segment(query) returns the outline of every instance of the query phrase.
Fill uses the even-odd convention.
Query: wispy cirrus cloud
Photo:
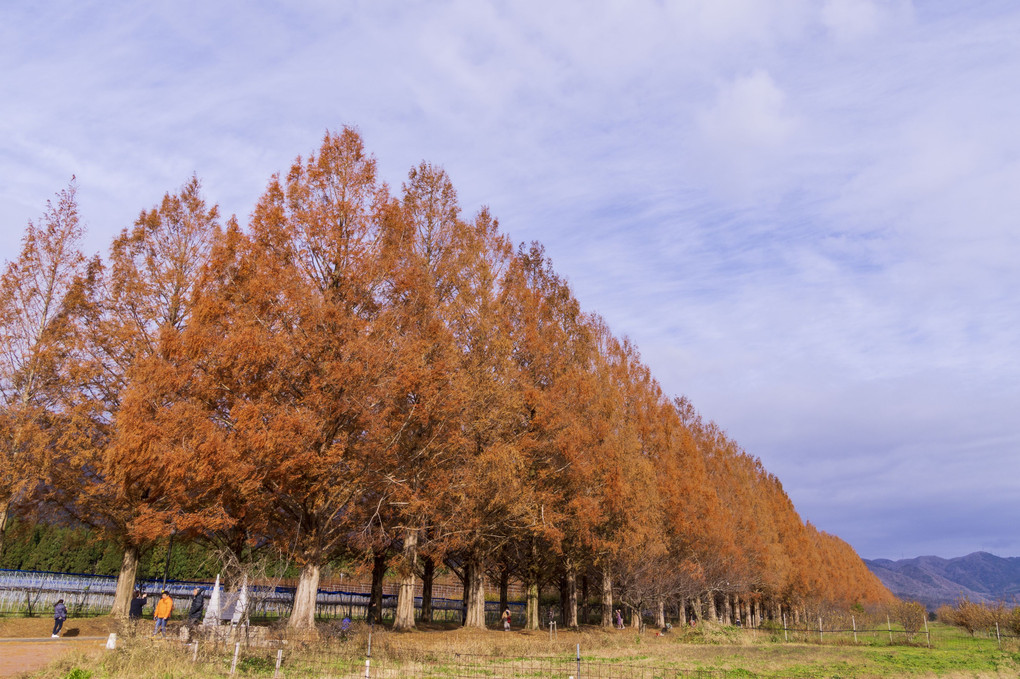
[[[586,307],[605,314],[617,332],[633,337],[668,392],[684,393],[778,475],[805,518],[847,539],[868,557],[937,552],[948,557],[985,547],[1020,554],[1020,541],[999,523],[950,521],[979,504],[998,513],[1017,513],[1020,384],[1018,299],[1020,130],[1015,124],[1020,76],[1020,12],[1008,1],[959,6],[859,0],[760,2],[744,0],[673,2],[292,3],[284,7],[246,3],[10,2],[0,12],[0,254],[14,256],[23,226],[76,173],[94,250],[195,171],[212,199],[244,219],[271,174],[315,147],[324,130],[355,123],[395,187],[421,158],[446,166],[468,212],[488,203],[515,240],[541,240]]]

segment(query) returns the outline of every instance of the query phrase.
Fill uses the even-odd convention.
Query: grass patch
[[[712,670],[729,679],[825,678],[836,679],[999,677],[1020,677],[1020,649],[999,649],[996,640],[958,635],[952,630],[939,628],[932,650],[922,645],[881,646],[870,640],[862,644],[842,643],[834,645],[777,642],[773,634],[706,625],[661,637],[648,634],[593,628],[561,632],[551,641],[547,632],[523,631],[504,632],[445,628],[439,625],[407,634],[376,628],[372,636],[373,665],[393,669],[402,676],[436,676],[462,674],[462,667],[474,663],[470,676],[561,676],[550,667],[566,668],[580,645],[583,663],[623,664],[638,671],[654,667],[684,670]],[[192,651],[173,641],[156,640],[140,635],[127,638],[120,649],[92,657],[82,654],[65,658],[36,676],[40,679],[67,679],[74,671],[82,672],[74,679],[166,679],[208,678],[228,676],[234,646],[200,647],[199,662],[191,663]],[[288,639],[284,642],[284,675],[290,677],[342,676],[363,666],[368,629],[357,625],[350,639],[344,642]],[[267,677],[275,671],[276,649],[251,649],[241,653],[236,676]],[[535,658],[560,658],[544,665]]]

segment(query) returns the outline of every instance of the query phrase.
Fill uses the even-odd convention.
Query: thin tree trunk
[[[601,594],[602,602],[602,614],[601,625],[604,627],[613,627],[613,621],[612,617],[613,611],[612,578],[608,566],[602,570],[602,590]]]
[[[560,578],[559,589],[559,602],[560,614],[559,619],[564,622],[566,621],[567,617],[568,596],[566,575],[562,574]]]
[[[711,591],[707,593],[707,619],[713,622],[718,622],[718,619],[716,603],[716,593]]]
[[[412,630],[415,626],[415,609],[414,604],[416,576],[418,530],[409,528],[405,533],[399,586],[396,611],[393,629],[397,631]]]
[[[726,625],[731,625],[733,622],[733,616],[732,599],[731,594],[727,593],[723,595],[723,612],[722,610],[723,622]]]
[[[665,614],[665,604],[662,598],[657,598],[656,615],[656,626],[660,629],[665,628],[666,623]]]
[[[288,627],[292,629],[315,629],[315,612],[318,587],[320,576],[320,568],[318,563],[309,562],[302,568],[294,597],[294,603],[288,623]]]
[[[693,608],[694,612],[693,619],[700,623],[704,622],[703,602],[700,595],[694,598],[693,603]]]
[[[565,623],[568,628],[578,628],[578,603],[577,580],[575,569],[573,568],[572,564],[568,564],[566,575],[567,595]]]
[[[508,608],[509,577],[509,569],[504,565],[500,572],[499,608],[500,614]]]
[[[465,626],[485,629],[484,569],[479,561],[474,560],[466,566],[466,598],[467,608],[465,622]]]
[[[139,561],[139,552],[138,547],[133,545],[125,548],[121,568],[119,572],[115,591],[113,607],[110,614],[116,618],[127,618],[130,610],[130,603],[135,585]]]
[[[387,560],[385,551],[374,554],[373,561],[372,578],[369,610],[368,619],[368,623],[382,623],[383,585],[383,578],[386,572]]]
[[[580,603],[583,617],[583,623],[588,625],[589,619],[589,612],[588,607],[590,595],[590,591],[589,578],[587,572],[582,576],[581,585],[581,599]]]
[[[639,605],[637,608],[633,607],[629,607],[631,612],[631,626],[632,628],[640,630],[642,618],[641,612],[641,608]]]
[[[678,608],[679,612],[679,622],[681,626],[688,624],[687,603],[687,599],[683,597],[680,597]]]
[[[435,569],[435,561],[430,557],[425,557],[423,568],[422,604],[421,611],[421,620],[425,622],[432,622],[433,616],[432,602],[433,588]]]

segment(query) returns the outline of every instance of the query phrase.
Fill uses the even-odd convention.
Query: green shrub
[[[91,679],[92,675],[90,671],[79,668],[74,668],[66,675],[65,679]]]

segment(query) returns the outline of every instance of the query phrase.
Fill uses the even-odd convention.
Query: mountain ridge
[[[1007,602],[1020,601],[1020,557],[1000,557],[981,550],[965,556],[947,559],[939,556],[928,555],[898,560],[883,559],[863,560],[867,566],[893,594],[902,599],[918,601],[931,610],[945,604],[952,604],[963,598],[982,603]]]

